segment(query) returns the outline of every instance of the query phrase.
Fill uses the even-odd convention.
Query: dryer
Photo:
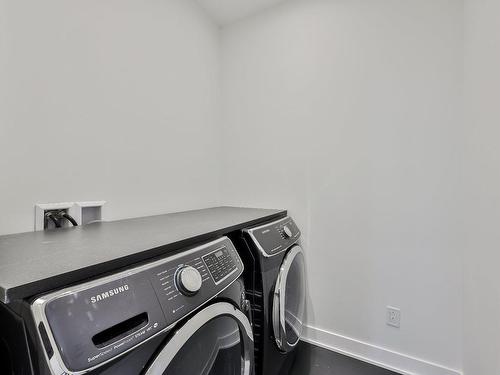
[[[244,266],[232,243],[226,236],[215,241],[97,279],[38,296],[27,302],[26,318],[29,334],[31,366],[33,375],[60,375],[64,374],[147,375],[253,375],[254,353],[253,331],[245,309],[248,304],[241,278]],[[13,363],[15,374],[17,364]]]
[[[306,279],[304,253],[300,243],[301,232],[291,217],[286,217],[276,221],[243,230],[234,240],[246,266],[245,279],[248,297],[252,306],[255,341],[256,374],[269,375],[287,374],[295,356],[294,350],[300,339],[304,320],[306,296]]]

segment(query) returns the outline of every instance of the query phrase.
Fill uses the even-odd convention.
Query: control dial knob
[[[285,238],[289,238],[292,237],[293,234],[289,227],[285,225],[283,228],[283,234]]]
[[[183,266],[177,270],[175,279],[178,290],[185,296],[190,296],[194,295],[201,289],[202,283],[202,279],[201,275],[199,271],[193,267],[189,266]]]

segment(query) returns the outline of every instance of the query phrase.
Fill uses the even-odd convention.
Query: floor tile
[[[303,342],[302,341],[297,349],[298,351],[291,375],[399,375],[391,371],[380,368],[375,366],[334,352]]]

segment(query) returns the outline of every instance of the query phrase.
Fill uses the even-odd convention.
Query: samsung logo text
[[[129,287],[126,283],[125,285],[117,287],[118,288],[109,289],[111,290],[96,295],[91,297],[90,299],[91,303],[96,303],[100,301],[114,296],[122,293],[129,290]]]

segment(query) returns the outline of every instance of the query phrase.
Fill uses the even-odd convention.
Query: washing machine
[[[306,279],[304,253],[300,243],[301,232],[291,217],[286,217],[279,220],[243,230],[234,240],[246,266],[245,279],[248,297],[252,306],[255,347],[256,374],[267,375],[288,374],[296,353],[294,350],[300,339],[304,322],[306,295]]]
[[[27,333],[25,339],[19,331],[19,340],[28,342],[29,353],[24,356],[30,360],[30,373],[38,375],[87,374],[124,375],[252,375],[254,370],[254,347],[252,327],[246,309],[249,305],[241,277],[244,266],[231,241],[226,236],[218,240],[94,280],[37,296],[27,301],[24,319]],[[10,365],[13,374],[28,373],[26,363],[18,363],[14,357]],[[22,346],[19,342],[11,345]]]

